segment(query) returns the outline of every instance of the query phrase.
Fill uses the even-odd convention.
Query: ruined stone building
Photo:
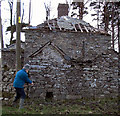
[[[64,99],[75,99],[83,97],[118,97],[118,53],[111,49],[111,39],[110,35],[104,32],[93,27],[89,24],[82,20],[73,18],[66,16],[58,16],[58,18],[46,21],[43,23],[35,27],[31,27],[25,30],[25,38],[24,63],[28,63],[31,65],[30,74],[30,79],[34,82],[34,86],[29,88],[29,97],[37,97],[42,99],[51,98],[55,100]]]
[[[6,48],[3,48],[2,51],[2,63],[3,67],[7,66],[7,68],[15,69],[16,67],[15,63],[16,65],[16,44],[14,43],[12,44]],[[24,64],[24,55],[25,43],[23,42],[21,42],[21,55],[22,67]]]

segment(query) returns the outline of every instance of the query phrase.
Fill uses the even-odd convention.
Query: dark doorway
[[[49,102],[50,101],[52,101],[53,97],[53,92],[46,92],[46,95],[45,100]]]

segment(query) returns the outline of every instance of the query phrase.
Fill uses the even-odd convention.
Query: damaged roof
[[[65,31],[80,32],[87,32],[87,33],[91,32],[98,33],[96,32],[104,34],[108,34],[108,33],[102,30],[95,28],[88,23],[80,19],[74,18],[67,16],[61,16],[60,18],[56,18],[51,20],[46,21],[43,23],[35,27],[36,26],[27,28],[30,30],[43,30],[58,31]]]

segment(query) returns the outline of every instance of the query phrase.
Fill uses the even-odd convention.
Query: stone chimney
[[[60,4],[59,2],[58,9],[58,18],[62,16],[68,16],[68,11],[69,5],[67,4]]]

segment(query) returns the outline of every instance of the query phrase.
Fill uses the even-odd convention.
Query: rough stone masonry
[[[32,27],[26,30],[25,31],[26,40],[25,43],[24,57],[25,63],[29,63],[31,65],[31,69],[29,73],[30,79],[34,81],[34,86],[26,90],[29,96],[42,99],[51,98],[55,100],[64,99],[78,99],[84,97],[88,97],[86,98],[93,97],[113,97],[113,98],[118,96],[118,55],[115,51],[110,49],[111,43],[109,35],[104,33],[98,32],[94,32],[96,31],[85,23],[81,22],[80,24],[76,23],[72,24],[69,19],[66,19],[68,26],[64,25],[64,20],[60,20],[61,24],[57,22],[56,23],[57,19],[47,22],[46,22],[36,27]],[[9,70],[8,72],[5,72],[7,76],[3,76],[3,82],[6,82],[10,76],[8,77]],[[3,91],[8,88],[5,84],[6,87],[3,86]],[[71,19],[74,20],[76,19]],[[93,29],[93,33],[92,30]]]
[[[35,86],[30,88],[30,97],[39,97],[42,99],[46,99],[46,97],[49,97],[48,94],[52,95],[53,99],[57,100],[60,99],[74,99],[84,97],[118,97],[118,55],[115,51],[110,49],[111,44],[110,40],[110,36],[105,34],[99,33],[86,32],[63,30],[59,30],[57,29],[52,31],[47,28],[38,26],[37,29],[30,29],[26,31],[26,40],[25,59],[25,63],[29,62],[32,67],[30,71],[30,78],[35,82]]]

